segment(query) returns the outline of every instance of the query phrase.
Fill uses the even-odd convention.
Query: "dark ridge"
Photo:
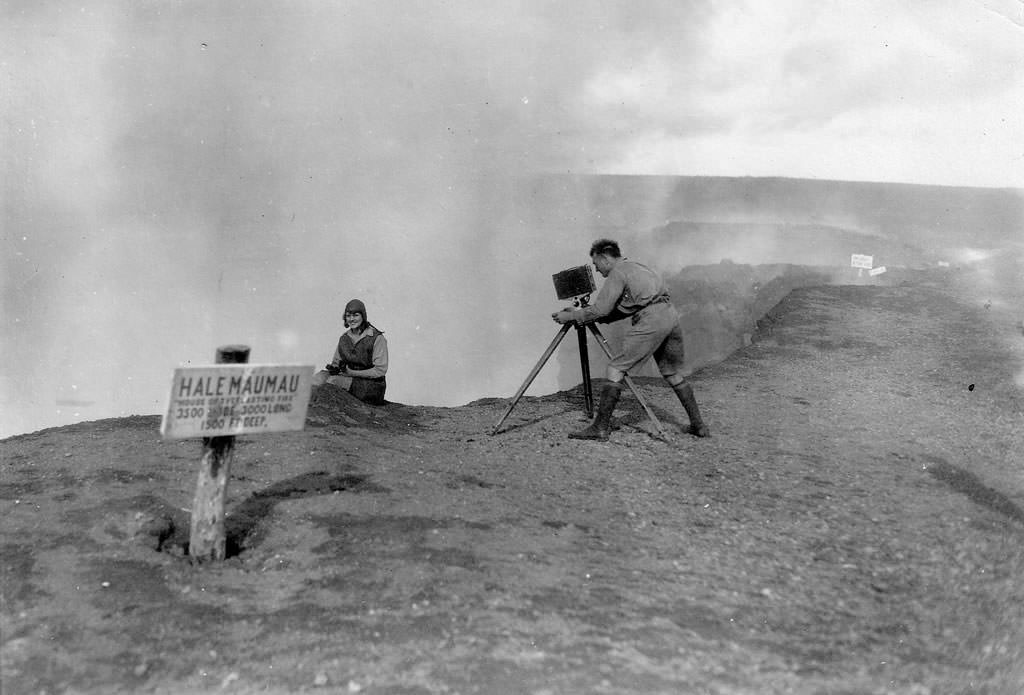
[[[1016,522],[1024,524],[1024,511],[1005,495],[983,483],[971,472],[942,460],[938,460],[928,465],[927,470],[930,475],[948,485],[954,490],[968,497],[971,501],[992,511],[999,513]]]

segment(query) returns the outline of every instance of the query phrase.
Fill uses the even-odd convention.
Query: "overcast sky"
[[[519,364],[473,373],[459,362],[488,354],[517,337],[497,319],[495,303],[516,292],[474,282],[482,275],[518,272],[543,254],[542,277],[585,258],[577,238],[554,240],[531,255],[508,241],[506,211],[494,209],[511,177],[540,173],[597,173],[779,176],[1024,188],[1024,5],[1019,0],[886,2],[761,1],[445,2],[184,2],[8,0],[0,5],[0,82],[3,266],[0,404],[5,416],[0,436],[74,418],[159,412],[171,367],[210,360],[216,344],[254,341],[254,361],[323,363],[330,357],[345,300],[360,296],[391,340],[395,374],[389,396],[401,401],[452,404],[507,388]],[[508,371],[490,383],[483,372]]]

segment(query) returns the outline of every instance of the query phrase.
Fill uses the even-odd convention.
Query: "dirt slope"
[[[3,693],[742,693],[1017,694],[1024,689],[1024,487],[1020,466],[1024,404],[1014,380],[1012,325],[974,300],[955,299],[955,283],[943,278],[890,287],[832,287],[797,290],[770,313],[752,345],[692,378],[714,437],[702,441],[680,433],[686,419],[669,389],[645,379],[640,387],[672,434],[659,440],[632,395],[619,403],[619,428],[609,443],[571,442],[564,433],[583,424],[578,391],[522,400],[497,436],[487,434],[507,404],[498,398],[459,408],[368,407],[332,390],[316,393],[305,432],[239,439],[229,494],[231,560],[194,568],[183,554],[200,449],[198,442],[162,442],[154,416],[97,421],[0,441]]]

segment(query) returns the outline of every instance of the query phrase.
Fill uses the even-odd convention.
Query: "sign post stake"
[[[221,561],[226,557],[225,508],[228,478],[234,447],[235,436],[203,437],[203,453],[191,515],[189,555],[193,563],[201,563],[208,560]],[[250,347],[242,345],[219,346],[216,355],[216,364],[238,363],[248,363]]]

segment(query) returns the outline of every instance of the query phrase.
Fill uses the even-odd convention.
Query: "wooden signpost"
[[[241,344],[217,348],[216,366],[181,368],[175,370],[168,406],[161,423],[161,434],[166,439],[203,437],[203,452],[191,516],[189,555],[193,563],[225,559],[226,541],[224,521],[227,488],[236,435],[303,429],[310,395],[313,369],[312,365],[248,365],[250,348]]]

